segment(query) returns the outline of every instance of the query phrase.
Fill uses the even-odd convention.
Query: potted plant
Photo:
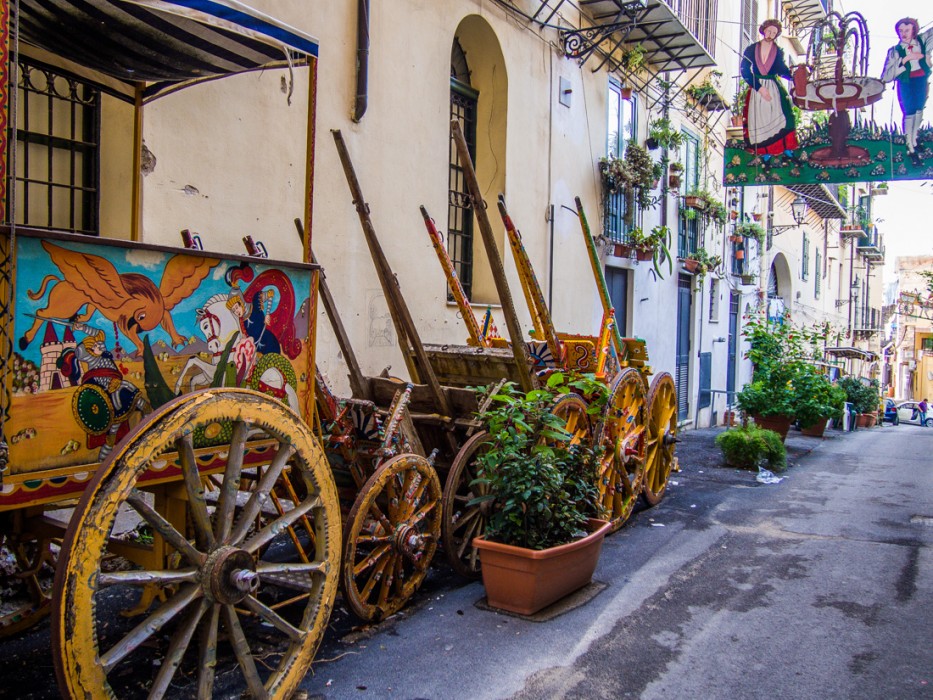
[[[694,273],[701,278],[709,272],[714,270],[720,266],[722,262],[721,256],[711,255],[702,247],[700,247],[695,251],[687,254],[682,258],[682,262],[686,271]]]
[[[683,202],[684,207],[695,210],[702,216],[708,220],[721,225],[726,223],[729,215],[726,207],[723,202],[711,194],[708,190],[702,189],[694,189],[684,195]]]
[[[733,467],[745,469],[756,469],[760,466],[765,466],[774,471],[782,471],[786,466],[786,450],[780,436],[772,430],[765,429],[753,424],[748,424],[725,431],[717,436],[715,442],[722,452],[726,464]]]
[[[740,409],[753,418],[755,424],[762,428],[772,430],[780,435],[782,440],[786,438],[787,433],[793,420],[793,401],[794,397],[792,389],[786,381],[782,384],[779,379],[769,376],[760,378],[744,386],[742,390],[736,394],[736,403]]]
[[[874,186],[871,190],[871,194],[875,196],[882,196],[888,194],[888,182],[881,182]]]
[[[668,167],[669,173],[669,179],[668,184],[671,189],[678,189],[681,185],[681,179],[684,168],[683,164],[678,161],[675,161],[670,163]]]
[[[656,198],[651,195],[651,191],[662,170],[660,164],[653,161],[646,149],[633,142],[629,142],[626,147],[624,158],[611,158],[603,157],[599,159],[599,170],[605,194],[630,193],[635,204],[644,209],[652,207],[656,204]]]
[[[522,394],[511,382],[492,398],[492,407],[481,416],[489,431],[492,447],[478,458],[478,483],[483,484],[487,493],[473,502],[489,501],[490,513],[485,534],[472,540],[480,552],[483,579],[489,605],[528,616],[590,582],[609,523],[595,518],[598,494],[596,474],[599,456],[590,442],[571,444],[571,436],[564,428],[564,419],[553,414],[554,392],[541,389]],[[560,374],[549,377],[549,386],[564,379]]]
[[[846,392],[840,387],[834,384],[823,374],[811,365],[804,365],[793,380],[794,400],[794,413],[803,434],[821,438],[829,419],[841,417],[846,399]]]
[[[852,404],[855,411],[858,415],[856,425],[860,427],[871,427],[876,423],[879,400],[879,385],[877,380],[864,380],[853,377],[845,377],[839,380],[839,385],[846,395],[846,401]]]
[[[674,127],[668,118],[664,117],[652,121],[649,125],[649,130],[646,145],[650,151],[656,148],[675,149],[679,148],[684,142],[684,137],[682,133]]]
[[[742,127],[744,120],[744,107],[748,92],[748,86],[744,83],[741,88],[737,91],[730,106],[730,110],[732,114],[731,121],[733,127]]]
[[[640,73],[644,65],[646,56],[646,51],[643,45],[639,43],[629,46],[625,46],[620,53],[619,64],[621,68],[630,73],[636,75]]]
[[[633,248],[636,258],[641,261],[652,260],[655,272],[662,280],[664,277],[661,266],[666,260],[669,274],[673,273],[673,264],[670,249],[672,235],[669,227],[659,225],[652,228],[651,232],[647,234],[640,228],[633,229],[628,235],[628,241]]]
[[[753,238],[761,245],[765,239],[765,230],[760,224],[753,222],[742,222],[736,226],[735,231],[736,235],[746,238]]]
[[[754,273],[742,273],[739,277],[742,285],[753,285],[756,283],[757,277]]]

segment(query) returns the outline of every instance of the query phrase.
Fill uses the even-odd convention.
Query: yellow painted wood
[[[649,505],[656,505],[663,498],[671,471],[676,461],[674,454],[677,429],[677,402],[675,385],[672,376],[665,372],[654,377],[648,395],[648,421],[646,441],[645,473],[643,497]]]
[[[619,529],[627,520],[643,487],[645,456],[645,437],[647,417],[646,392],[643,377],[636,369],[623,369],[614,381],[598,437],[598,443],[604,450],[600,463],[598,478],[600,517],[611,521],[613,532]]]
[[[275,519],[278,531],[297,529],[303,521],[311,525],[307,549],[287,567],[304,567],[304,607],[293,639],[283,636],[281,661],[265,682],[265,691],[270,698],[287,698],[308,670],[331,613],[337,585],[340,549],[340,513],[336,489],[322,449],[300,417],[278,401],[257,392],[239,389],[213,389],[195,392],[161,407],[122,442],[112,459],[103,464],[75,512],[63,543],[52,626],[54,659],[61,692],[67,697],[113,697],[103,660],[110,659],[112,639],[101,649],[95,631],[100,622],[95,601],[108,575],[100,570],[111,530],[119,510],[131,499],[139,476],[145,472],[149,461],[174,445],[178,438],[210,423],[239,421],[277,441],[281,447],[263,470],[266,480],[242,479],[240,487],[252,486],[272,492],[283,478],[300,478],[302,501],[286,513],[267,515],[266,506],[256,506],[259,530],[245,528],[240,542],[226,529],[230,547],[251,554],[254,566],[269,566],[261,561],[264,539],[253,540],[268,521]],[[252,608],[248,597],[234,605],[221,603],[210,585],[211,563],[224,553],[220,541],[212,551],[194,550],[183,526],[181,540],[167,541],[163,567],[172,575],[189,576],[193,581],[162,585],[169,605],[189,601],[174,612],[182,622],[191,610],[200,610],[205,620],[225,619],[225,631],[239,640],[246,615],[241,606]],[[178,523],[180,501],[166,489],[166,512],[159,513],[158,498],[154,512]],[[140,632],[138,641],[159,640],[160,632]],[[194,635],[192,645],[204,644],[209,635]],[[270,575],[260,575],[260,587],[271,585]],[[150,575],[166,580],[164,570],[149,570]],[[240,661],[252,663],[247,644]],[[229,452],[246,448],[234,439]],[[276,472],[275,465],[284,466],[287,458],[288,469]],[[201,653],[210,659],[212,646]],[[157,645],[150,654],[164,651]],[[222,533],[220,523],[213,526]]]

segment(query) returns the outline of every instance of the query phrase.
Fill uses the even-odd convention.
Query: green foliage
[[[646,149],[633,142],[629,142],[626,147],[624,158],[609,158],[603,157],[599,159],[599,169],[604,189],[607,194],[617,194],[631,191],[638,206],[643,209],[650,208],[656,204],[656,200],[650,193],[662,171],[659,163],[655,163]]]
[[[641,72],[645,62],[646,50],[641,43],[630,46],[627,46],[622,49],[619,62],[620,66],[625,70],[636,75]]]
[[[879,384],[877,380],[873,379],[867,382],[855,377],[845,377],[839,380],[839,386],[846,394],[846,401],[852,403],[856,413],[871,413],[877,411],[879,407]]]
[[[808,374],[816,372],[811,363],[821,358],[821,348],[828,334],[828,328],[824,326],[810,328],[794,325],[787,316],[780,322],[772,322],[764,318],[754,316],[745,318],[743,336],[751,343],[746,357],[753,362],[752,382],[744,387],[737,395],[737,403],[745,413],[766,416],[795,416],[799,402],[808,404],[802,409],[808,412],[808,420],[817,405],[824,406],[823,402],[810,402],[803,390],[795,391],[795,382],[800,381],[801,387],[810,382],[817,383]],[[825,395],[826,405],[833,405],[833,398]]]
[[[802,365],[793,381],[793,397],[794,405],[793,414],[799,422],[801,427],[808,428],[821,421],[831,418],[841,417],[846,399],[846,392],[840,387],[830,382],[828,378],[811,365]]]
[[[749,86],[743,83],[741,88],[736,93],[731,104],[730,109],[733,115],[742,115],[749,90]]]
[[[732,466],[749,469],[756,469],[763,464],[774,471],[782,471],[786,466],[786,450],[780,436],[774,431],[763,429],[753,424],[727,430],[716,437],[716,443],[720,448],[727,463]]]
[[[678,174],[684,172],[684,165],[678,161],[674,161],[669,164],[669,169],[670,173],[674,174]]]
[[[652,252],[654,268],[658,276],[663,279],[661,266],[666,260],[669,274],[673,273],[673,262],[670,249],[672,235],[668,226],[656,226],[647,234],[640,228],[634,228],[628,235],[628,240],[631,245],[639,250]]]
[[[924,270],[922,271],[918,271],[918,273],[924,281],[926,285],[928,295],[933,298],[933,271]]]
[[[716,255],[710,255],[703,247],[699,247],[696,251],[685,256],[685,259],[698,261],[699,265],[697,268],[697,275],[701,277],[719,267],[722,263],[721,257]]]
[[[674,127],[668,118],[660,118],[653,121],[649,124],[648,138],[656,141],[659,147],[671,150],[680,148],[684,142],[684,137],[682,133]]]
[[[728,217],[728,211],[724,203],[713,195],[707,189],[696,189],[687,193],[687,196],[695,197],[700,200],[699,215],[720,225],[726,224]]]
[[[595,514],[597,498],[596,477],[598,454],[591,444],[570,444],[570,435],[564,428],[564,421],[552,413],[555,397],[574,391],[590,398],[590,411],[601,412],[608,398],[607,388],[590,376],[566,376],[557,372],[549,377],[547,390],[537,389],[523,395],[512,382],[493,397],[493,406],[481,416],[490,433],[493,447],[479,457],[479,476],[475,482],[487,485],[489,493],[473,502],[492,501],[492,509],[485,536],[491,540],[532,549],[543,549],[572,541],[586,533],[587,519]]]
[[[764,242],[765,236],[765,230],[759,223],[753,222],[744,222],[736,225],[734,234],[749,238],[754,238],[760,244]]]

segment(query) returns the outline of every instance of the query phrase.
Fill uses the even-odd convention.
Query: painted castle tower
[[[50,321],[46,326],[41,348],[41,359],[39,375],[39,388],[40,392],[72,386],[70,380],[64,376],[58,365],[59,359],[64,351],[76,348],[76,342],[71,328],[66,326],[61,340],[60,341],[53,325]]]

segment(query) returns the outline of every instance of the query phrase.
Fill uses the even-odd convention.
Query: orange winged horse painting
[[[51,285],[46,306],[36,312],[34,322],[19,340],[20,350],[26,350],[45,320],[54,319],[86,323],[97,310],[133,345],[126,352],[133,354],[142,347],[139,333],[153,330],[161,325],[168,334],[174,347],[182,346],[186,342],[176,330],[170,312],[177,304],[191,295],[219,260],[182,254],[171,257],[165,265],[159,287],[147,277],[137,273],[119,273],[111,262],[101,256],[75,251],[43,240],[42,246],[61,272],[61,278],[51,275],[45,276],[38,290],[27,292],[33,301],[43,298]]]

